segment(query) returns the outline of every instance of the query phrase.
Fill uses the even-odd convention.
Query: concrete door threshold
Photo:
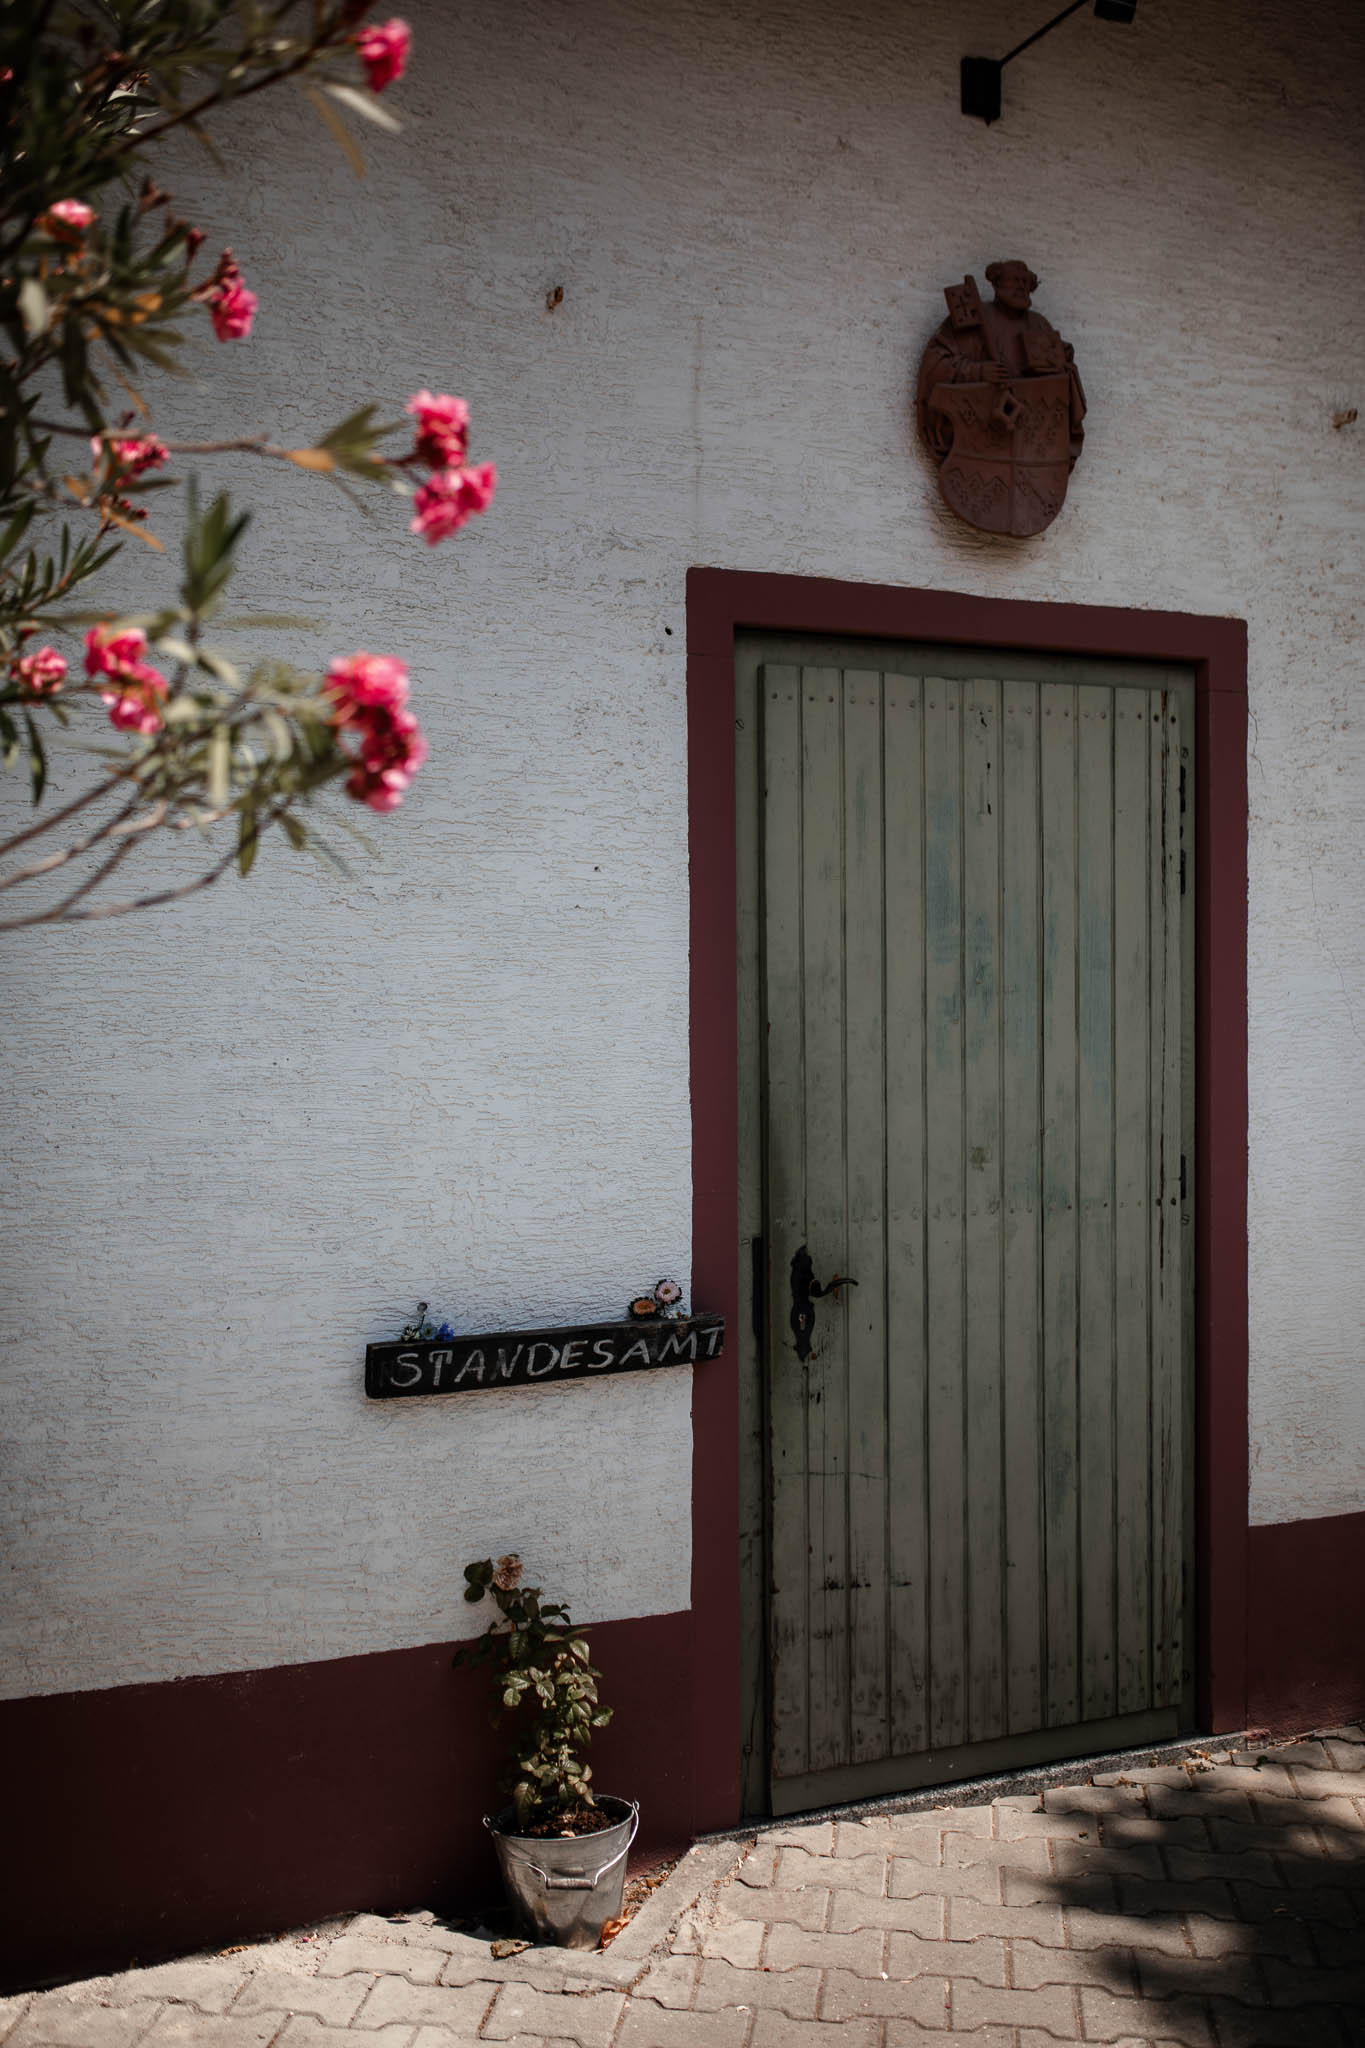
[[[1017,1797],[1059,1786],[1085,1783],[1095,1776],[1192,1762],[1220,1761],[1248,1744],[1247,1730],[1215,1736],[1190,1736],[1182,1739],[1056,1761],[972,1779],[957,1780],[857,1802],[801,1810],[779,1816],[751,1816],[734,1828],[697,1838],[702,1842],[740,1841],[771,1829],[783,1829],[833,1820],[857,1821],[865,1818],[931,1811],[948,1807],[988,1804],[997,1798]]]

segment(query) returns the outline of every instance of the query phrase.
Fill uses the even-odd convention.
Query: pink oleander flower
[[[66,199],[55,202],[38,217],[38,227],[56,238],[65,241],[78,240],[91,225],[95,217],[94,209],[86,203],[75,199]]]
[[[373,655],[361,650],[350,657],[334,659],[330,665],[327,678],[329,692],[334,698],[338,723],[353,723],[357,713],[366,714],[373,708],[395,713],[406,705],[410,693],[406,666],[397,658]]]
[[[120,484],[129,483],[145,472],[163,466],[169,458],[169,452],[164,443],[153,435],[137,437],[104,439],[98,436],[92,439],[91,446],[96,465],[106,454],[115,479]]]
[[[141,659],[147,645],[145,634],[134,627],[117,633],[104,626],[93,627],[86,634],[85,672],[91,677],[107,676],[109,685],[99,692],[116,729],[152,734],[162,726],[160,703],[168,688],[166,680],[155,668]]]
[[[164,681],[159,681],[156,687],[126,680],[100,692],[102,702],[107,708],[110,720],[116,729],[132,731],[148,736],[158,731],[163,723],[158,698],[164,694]]]
[[[488,463],[469,469],[447,469],[434,473],[414,494],[415,517],[410,523],[410,531],[421,535],[431,546],[459,530],[471,516],[483,513],[492,499],[496,486],[496,471],[493,464]]]
[[[37,694],[51,694],[60,688],[67,674],[67,663],[64,657],[50,646],[46,645],[19,658],[14,665],[14,674],[21,685]]]
[[[189,295],[208,306],[215,334],[220,341],[243,338],[249,335],[259,301],[257,296],[246,287],[230,250],[225,249],[211,278]]]
[[[358,759],[345,785],[347,793],[376,811],[387,812],[397,808],[428,752],[415,715],[405,709],[389,710],[376,707],[365,713],[363,725],[359,718],[349,721],[348,729],[359,733],[361,744]]]
[[[411,43],[411,31],[407,23],[397,17],[385,23],[367,26],[352,38],[367,75],[367,82],[371,91],[378,93],[402,76],[406,67]]]
[[[404,410],[417,419],[417,437],[413,453],[415,458],[435,470],[461,467],[466,455],[469,409],[465,400],[445,394],[433,394],[424,388],[410,399]]]

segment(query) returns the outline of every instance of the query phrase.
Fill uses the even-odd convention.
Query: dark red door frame
[[[687,579],[691,993],[690,1056],[693,1156],[693,1298],[735,1320],[738,1297],[738,1166],[734,639],[737,627],[1159,661],[1194,666],[1197,692],[1196,807],[1196,1549],[1199,1719],[1206,1731],[1238,1730],[1245,1721],[1247,1500],[1246,627],[1236,619],[987,597],[694,567]],[[732,1358],[696,1371],[693,1403],[693,1656],[696,1824],[698,1831],[730,1825],[739,1814],[738,1390]]]

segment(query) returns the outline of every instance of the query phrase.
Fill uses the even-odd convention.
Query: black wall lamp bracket
[[[961,112],[965,115],[981,119],[989,124],[1000,118],[1002,103],[1002,74],[1004,66],[1085,5],[1087,0],[1072,0],[1060,12],[998,60],[984,57],[963,56],[960,67]],[[1095,14],[1099,19],[1131,25],[1138,0],[1093,0]]]

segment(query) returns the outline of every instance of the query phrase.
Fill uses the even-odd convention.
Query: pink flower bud
[[[413,456],[432,469],[441,470],[462,465],[466,454],[469,407],[462,399],[445,394],[433,394],[425,389],[413,395],[404,410],[417,419],[417,436]]]
[[[64,199],[54,203],[38,218],[37,226],[54,238],[68,242],[77,242],[95,219],[94,209],[85,202],[73,199]]]
[[[46,645],[24,656],[14,664],[14,674],[22,686],[36,694],[51,694],[59,689],[67,674],[67,663],[64,657],[50,646]]]
[[[168,449],[156,436],[148,435],[128,438],[95,436],[90,443],[97,466],[103,456],[108,459],[111,480],[121,486],[131,482],[146,471],[163,466],[169,458]]]
[[[404,74],[411,43],[411,31],[407,23],[397,17],[383,24],[375,24],[364,28],[352,38],[367,74],[367,82],[372,92],[379,93]]]
[[[415,517],[410,523],[410,531],[420,534],[431,546],[459,530],[471,516],[483,513],[492,499],[496,486],[496,469],[489,463],[469,469],[449,468],[434,474],[416,492],[414,498]]]

